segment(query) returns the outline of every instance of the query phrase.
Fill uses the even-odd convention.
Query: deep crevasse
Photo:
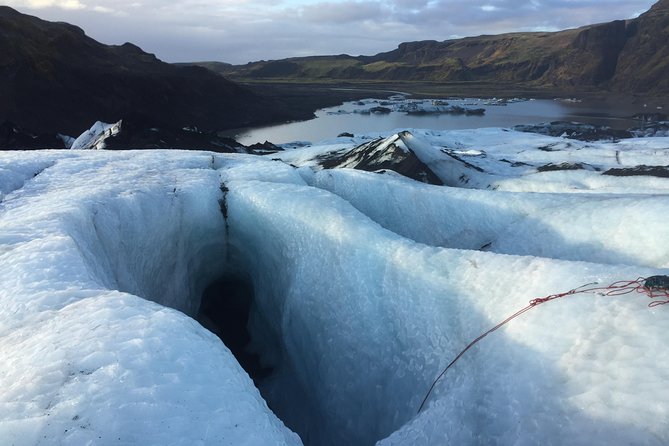
[[[645,267],[577,262],[433,247],[411,241],[380,227],[337,195],[305,185],[297,171],[285,165],[251,157],[158,151],[64,155],[49,151],[56,163],[0,203],[0,344],[6,357],[0,378],[4,392],[0,404],[0,436],[24,445],[56,440],[68,445],[89,441],[197,444],[296,444],[300,441],[273,416],[227,349],[191,318],[146,299],[194,314],[201,289],[223,272],[249,274],[257,296],[250,326],[257,350],[278,368],[262,387],[272,407],[311,444],[368,444],[391,435],[383,444],[589,444],[595,439],[612,443],[663,444],[669,437],[669,427],[656,418],[667,410],[668,353],[661,340],[667,312],[646,309],[643,297],[607,298],[594,296],[576,297],[534,310],[473,349],[438,386],[425,412],[414,415],[433,378],[469,340],[536,297],[566,290],[594,280],[606,282],[659,272]],[[349,180],[368,201],[388,179],[371,173]],[[400,205],[413,186],[390,182],[383,197]],[[227,222],[220,213],[221,180],[226,184]],[[426,205],[424,217],[449,218]],[[12,154],[13,159],[25,160],[40,154]],[[299,395],[300,405],[294,404],[289,395]],[[405,225],[399,217],[387,224]],[[439,199],[448,202],[446,187]]]

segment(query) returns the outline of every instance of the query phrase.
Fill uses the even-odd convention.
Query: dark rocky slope
[[[617,90],[650,93],[658,92],[665,94],[669,91],[669,0],[660,0],[649,11],[630,23],[625,44],[620,54],[615,74],[612,78],[613,87]]]
[[[54,23],[20,13],[6,6],[0,6],[0,117],[0,123],[10,121],[13,126],[27,128],[34,132],[60,132],[76,136],[89,127],[97,120],[113,122],[123,119],[125,123],[146,127],[165,127],[180,129],[185,126],[196,127],[203,130],[217,130],[304,117],[273,99],[261,96],[202,67],[188,66],[177,66],[163,62],[130,43],[118,46],[104,45],[86,36],[80,28],[64,23]]]

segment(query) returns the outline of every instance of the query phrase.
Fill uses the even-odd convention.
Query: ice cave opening
[[[256,300],[263,296],[257,294],[252,278],[247,274],[236,269],[234,273],[227,269],[204,288],[195,319],[204,327],[217,336],[232,353],[240,365],[250,377],[272,411],[289,428],[298,434],[305,445],[320,444],[321,429],[327,432],[327,417],[318,411],[312,395],[308,395],[304,390],[297,375],[307,372],[296,369],[284,355],[284,348],[281,344],[280,336],[271,328],[276,321],[265,320],[258,308],[264,303]]]
[[[202,295],[200,306],[196,319],[207,329],[218,336],[221,340],[231,351],[241,366],[253,380],[257,387],[261,380],[268,377],[273,371],[272,367],[261,363],[259,355],[250,349],[251,335],[249,331],[248,324],[252,306],[255,298],[253,285],[249,278],[236,275],[225,275],[217,279],[207,286]]]
[[[314,431],[324,421],[314,413],[313,403],[296,382],[300,380],[291,374],[300,373],[282,361],[281,347],[278,343],[278,337],[274,336],[268,326],[272,324],[262,318],[258,311],[256,299],[261,298],[257,296],[252,279],[245,273],[237,271],[236,273],[226,272],[207,285],[202,294],[196,318],[201,325],[216,335],[234,355],[240,365],[251,378],[272,411],[291,429],[300,435],[304,444],[308,445],[313,443]],[[277,376],[280,371],[281,377]],[[314,419],[304,419],[310,417]]]

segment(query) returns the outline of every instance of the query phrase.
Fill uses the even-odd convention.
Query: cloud
[[[324,2],[312,5],[308,5],[301,8],[300,13],[301,18],[311,23],[332,23],[339,24],[343,23],[348,24],[362,21],[379,19],[382,15],[382,5],[377,1],[366,1],[362,2],[356,1],[346,1],[342,2]]]
[[[33,9],[41,9],[49,7],[56,7],[68,10],[84,9],[87,6],[76,0],[25,0],[23,1],[17,1],[7,3],[11,6],[32,8]]]
[[[91,8],[93,11],[98,12],[109,14],[119,13],[117,11],[109,7],[96,5]]]
[[[67,21],[81,27],[94,38],[108,44],[118,44],[130,41],[168,61],[218,60],[235,63],[318,54],[373,54],[394,49],[401,42],[419,40],[445,40],[453,37],[519,31],[557,30],[617,19],[631,18],[650,7],[655,0],[529,0],[522,2],[515,0],[453,0],[181,0],[10,0],[9,5],[49,20]]]

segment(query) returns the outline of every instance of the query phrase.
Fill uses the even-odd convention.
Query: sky
[[[121,44],[129,41],[168,62],[217,61],[240,64],[252,61],[278,59],[296,56],[342,54],[370,55],[395,49],[400,42],[422,40],[444,40],[462,37],[518,31],[553,31],[613,20],[633,18],[648,9],[656,0],[354,0],[31,0],[9,0],[6,4],[23,12],[48,20],[69,22],[83,28],[88,35],[106,44]]]

